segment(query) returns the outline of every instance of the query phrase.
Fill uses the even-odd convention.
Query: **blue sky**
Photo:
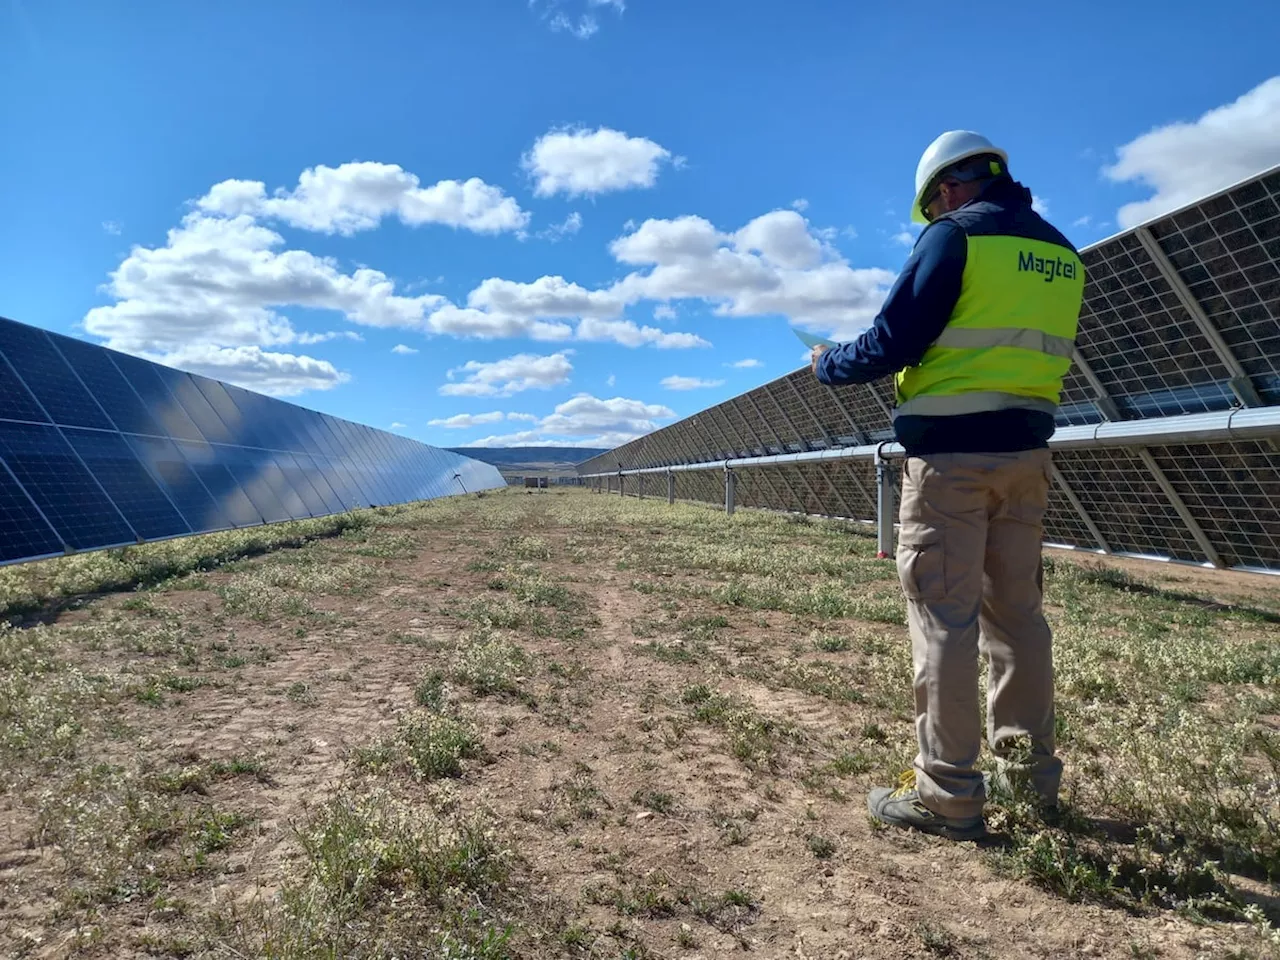
[[[984,17],[944,3],[864,4],[831,0],[405,0],[99,4],[66,0],[0,0],[0,314],[238,383],[439,445],[553,443],[611,446],[797,368],[804,353],[788,325],[845,338],[866,326],[909,250],[908,211],[919,153],[943,129],[979,129],[1010,151],[1012,172],[1036,194],[1049,218],[1081,246],[1280,161],[1280,7],[1247,0],[1016,7]]]

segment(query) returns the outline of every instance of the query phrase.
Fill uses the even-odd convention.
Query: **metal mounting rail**
[[[1274,437],[1280,435],[1280,405],[1144,420],[1110,421],[1092,425],[1063,427],[1056,431],[1048,443],[1052,449],[1083,449],[1149,445],[1217,442]],[[905,455],[901,445],[891,442],[766,456],[720,459],[694,463],[581,474],[583,478],[610,477],[639,474],[751,468],[787,464],[849,459],[874,460],[879,450],[881,457],[891,458]]]
[[[1080,451],[1129,448],[1200,549],[1207,562],[1193,564],[1259,573],[1280,574],[1280,569],[1226,564],[1217,546],[1147,448],[1152,447],[1258,440],[1274,442],[1280,435],[1280,406],[1267,406],[1144,420],[1109,421],[1090,425],[1059,428],[1048,443],[1051,449]],[[893,555],[896,471],[888,469],[888,460],[904,457],[905,450],[895,442],[878,443],[764,456],[720,458],[706,461],[650,467],[624,468],[606,472],[579,474],[598,489],[602,481],[619,480],[619,493],[623,493],[623,477],[633,475],[639,481],[645,474],[664,474],[667,478],[667,502],[675,502],[675,474],[683,472],[718,471],[724,476],[724,510],[731,516],[737,506],[736,471],[777,466],[823,463],[829,461],[868,461],[876,466],[876,517],[873,521],[878,531],[878,555],[886,559]],[[1096,544],[1096,548],[1070,546],[1088,552],[1189,563],[1193,562],[1117,549],[1104,535],[1059,471],[1055,470],[1055,481]]]

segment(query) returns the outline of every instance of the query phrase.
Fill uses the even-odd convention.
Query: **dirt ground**
[[[850,616],[820,623],[777,610],[742,608],[699,592],[705,569],[633,569],[626,559],[633,539],[662,533],[630,530],[589,492],[515,492],[422,512],[426,521],[389,519],[365,540],[339,537],[272,553],[142,592],[101,595],[48,618],[49,656],[67,664],[97,691],[76,701],[80,738],[72,751],[13,768],[0,801],[0,955],[16,957],[267,956],[239,923],[284,886],[301,857],[296,826],[352,777],[350,759],[422,702],[422,678],[439,674],[441,695],[473,723],[484,750],[452,778],[395,781],[405,797],[445,791],[451,804],[488,811],[516,865],[508,881],[520,902],[510,956],[882,958],[1262,957],[1269,947],[1247,922],[1203,923],[1174,911],[1071,901],[1001,869],[988,844],[961,844],[872,827],[864,795],[911,754],[908,690],[839,694],[817,684],[779,683],[780,671],[814,664],[837,679],[868,675],[880,644],[900,648],[908,642],[902,625]],[[178,803],[223,832],[181,854],[164,853],[170,837],[150,839],[156,862],[133,859],[110,877],[110,896],[86,860],[110,840],[113,811],[83,812],[103,797],[134,811],[144,795]],[[528,655],[487,689],[457,680],[459,639],[476,626],[468,611],[512,593],[494,582],[510,564],[563,592],[519,600],[514,620],[490,617],[489,627]],[[1224,604],[1275,603],[1275,580],[1136,561],[1114,561],[1118,569]],[[698,719],[708,690],[756,710],[741,721]],[[848,649],[818,652],[807,641],[817,628],[853,639]],[[108,766],[139,784],[170,783],[149,793],[102,779]],[[870,586],[890,602],[896,586],[891,569]],[[175,642],[147,640],[150,624],[180,634]],[[262,572],[303,569],[300,585]],[[353,576],[311,589],[346,563]],[[868,764],[839,760],[867,745]],[[187,790],[180,772],[201,769]]]

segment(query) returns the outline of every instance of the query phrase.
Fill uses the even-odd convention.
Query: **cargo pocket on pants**
[[[942,529],[919,529],[911,531],[903,531],[900,537],[897,552],[898,571],[904,595],[910,600],[930,602],[943,599],[946,595],[945,562]]]

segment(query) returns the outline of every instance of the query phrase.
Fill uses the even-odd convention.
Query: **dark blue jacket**
[[[1070,243],[1031,208],[1032,196],[1026,188],[1005,176],[990,183],[979,196],[925,228],[871,327],[855,340],[824,351],[815,369],[820,382],[833,386],[871,382],[917,364],[948,322],[960,292],[967,253],[967,234],[1000,234],[1044,239],[1070,247]],[[951,452],[1009,452],[1045,447],[1055,428],[1053,417],[1045,412],[1016,409],[948,417],[901,416],[894,421],[896,437],[910,456]]]

